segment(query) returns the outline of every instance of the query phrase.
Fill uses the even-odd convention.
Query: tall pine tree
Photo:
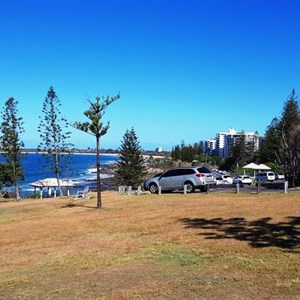
[[[133,128],[129,131],[127,129],[124,135],[122,143],[120,149],[119,160],[117,164],[116,179],[117,183],[123,185],[133,186],[137,186],[141,184],[146,174],[146,168],[144,164],[144,160],[142,155],[142,151],[136,134]]]
[[[277,127],[279,139],[279,144],[278,150],[276,154],[278,161],[285,171],[289,175],[289,179],[292,185],[295,185],[296,180],[299,175],[299,168],[300,164],[299,157],[299,149],[297,145],[299,144],[299,138],[300,114],[298,98],[294,89],[293,89],[290,95],[284,104],[282,115]]]
[[[274,118],[266,132],[264,142],[260,151],[260,158],[262,162],[271,162],[276,164],[278,168],[283,169],[287,176],[291,185],[294,185],[300,178],[300,111],[298,98],[294,89],[293,90],[285,102],[283,108],[280,118]]]
[[[61,115],[60,109],[61,103],[54,90],[51,86],[43,103],[43,117],[40,116],[40,123],[38,129],[38,131],[42,140],[37,149],[44,154],[44,159],[43,161],[45,168],[51,171],[55,175],[60,193],[62,196],[62,188],[60,184],[60,178],[68,169],[69,155],[71,151],[72,144],[67,142],[70,137],[70,133],[68,130],[67,132],[68,126],[67,120],[63,117]]]
[[[264,139],[262,145],[260,149],[260,160],[263,164],[264,163],[272,162],[276,164],[279,164],[278,157],[277,159],[277,154],[279,150],[279,145],[278,124],[278,119],[274,118],[271,123],[267,128]]]
[[[21,162],[22,155],[21,148],[24,147],[24,143],[21,141],[20,136],[24,131],[22,118],[18,117],[18,113],[17,106],[18,102],[13,98],[9,98],[5,103],[5,106],[2,115],[1,131],[2,135],[0,139],[2,153],[7,163],[1,166],[4,168],[5,174],[2,174],[2,178],[7,185],[13,184],[15,186],[15,190],[16,200],[20,200],[19,185],[19,181],[24,179],[24,173]]]
[[[96,141],[96,158],[97,180],[97,208],[102,208],[101,191],[100,163],[100,138],[107,133],[110,126],[109,122],[105,125],[103,124],[102,119],[107,107],[115,101],[120,98],[120,94],[116,95],[118,96],[112,97],[106,96],[108,97],[104,100],[102,102],[100,96],[95,97],[95,103],[88,99],[88,102],[90,105],[89,109],[84,112],[84,114],[89,120],[89,122],[75,122],[72,126],[77,129],[87,133],[95,137]]]

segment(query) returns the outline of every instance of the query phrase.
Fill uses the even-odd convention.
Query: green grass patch
[[[191,252],[179,249],[172,247],[174,248],[165,248],[159,251],[150,254],[150,259],[157,263],[162,264],[180,266],[188,266],[199,265],[197,264],[203,263],[204,258],[200,255],[196,253]]]

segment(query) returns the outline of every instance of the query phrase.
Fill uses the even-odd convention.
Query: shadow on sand
[[[252,248],[275,247],[280,248],[286,251],[296,252],[300,252],[300,217],[291,216],[286,218],[286,221],[275,224],[270,223],[272,219],[267,217],[252,221],[248,221],[244,218],[232,218],[228,219],[218,218],[211,219],[199,218],[184,218],[179,220],[188,228],[201,229],[203,232],[198,234],[204,236],[208,239],[234,239],[248,243]]]

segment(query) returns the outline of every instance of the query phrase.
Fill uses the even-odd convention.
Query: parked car
[[[232,184],[233,182],[233,178],[229,175],[223,175],[223,182],[228,184]]]
[[[229,175],[220,175],[216,177],[215,176],[215,180],[217,185],[222,184],[232,184],[233,182],[233,180],[231,176]]]
[[[199,167],[194,167],[174,168],[167,171],[158,176],[148,179],[144,181],[144,189],[148,190],[152,193],[157,193],[160,185],[162,191],[166,191],[183,190],[186,184],[186,192],[190,193],[195,191],[195,189],[199,189],[206,192],[208,184],[216,184],[213,174],[211,170],[205,167],[197,166]]]
[[[235,184],[240,183],[244,184],[248,184],[248,185],[252,184],[253,181],[251,177],[247,175],[240,175],[234,178],[233,179],[233,183]]]
[[[215,181],[217,185],[222,184],[223,184],[223,178],[220,176],[216,177],[215,176]]]
[[[271,182],[275,180],[275,173],[270,171],[266,172],[261,172],[257,173],[255,179],[256,177],[256,181],[271,181]]]
[[[282,173],[276,173],[275,176],[275,180],[284,180],[285,179],[285,175]]]

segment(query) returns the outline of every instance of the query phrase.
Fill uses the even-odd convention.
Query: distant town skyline
[[[2,46],[0,50],[0,108],[9,97],[14,97],[19,103],[19,114],[24,120],[25,133],[23,139],[27,148],[36,148],[40,141],[37,129],[44,99],[50,86],[53,86],[62,104],[61,111],[70,122],[86,120],[83,113],[88,107],[87,98],[92,99],[96,96],[114,96],[120,92],[122,97],[107,109],[103,122],[110,121],[111,126],[107,134],[102,138],[101,147],[118,149],[126,129],[134,128],[142,148],[146,150],[153,150],[159,146],[168,151],[183,140],[187,145],[211,138],[218,132],[231,127],[246,131],[256,131],[262,136],[273,118],[280,115],[283,105],[293,88],[300,94],[300,42],[297,38],[300,27],[300,2],[295,0],[210,0],[73,0],[0,0],[0,35]],[[72,128],[72,143],[78,148],[94,148],[94,138]]]

